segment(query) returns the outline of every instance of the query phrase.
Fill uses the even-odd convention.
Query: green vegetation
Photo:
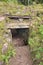
[[[30,33],[31,31],[29,42],[31,48],[31,52],[33,60],[33,65],[37,65],[35,64],[40,65],[40,63],[43,63],[42,60],[43,62],[43,32],[42,28],[43,30],[43,25],[41,23],[40,25],[38,21],[37,25],[35,22],[34,27],[33,25],[31,29]]]
[[[29,4],[32,4],[27,6],[26,6],[22,4],[26,4],[27,5],[28,3],[23,1],[25,1],[26,0],[22,0],[23,2],[19,1],[20,4],[19,5],[17,0],[0,0],[0,15],[2,15],[8,13],[12,15],[24,15],[28,15],[32,17],[31,21],[30,30],[30,36],[28,41],[30,46],[32,57],[33,61],[33,65],[43,65],[43,0],[30,0],[29,2]],[[11,21],[9,19],[6,21],[7,20],[1,21],[0,22],[0,60],[2,60],[7,63],[8,63],[9,58],[14,55],[13,54],[13,52],[15,57],[15,52],[16,51],[12,50],[13,48],[11,47],[10,49],[10,46],[13,46],[11,45],[9,45],[8,49],[9,48],[6,54],[4,55],[3,56],[1,51],[4,43],[6,43],[6,38],[5,40],[4,34],[6,33],[5,24],[7,21]],[[12,51],[11,53],[11,49]],[[28,1],[29,0],[27,0],[27,1]],[[23,14],[21,14],[21,13],[22,13]]]
[[[3,61],[3,63],[5,63],[6,65],[10,64],[8,62],[11,57],[14,57],[15,55],[16,54],[15,49],[14,50],[12,44],[7,42],[7,41],[4,35],[9,32],[7,30],[5,25],[6,24],[6,20],[0,21],[0,61]],[[3,52],[5,52],[4,54],[2,53],[2,49],[4,49],[3,47],[5,43],[5,44],[8,43],[8,49],[6,50],[6,52],[4,51]],[[6,49],[6,48],[5,49]]]
[[[9,63],[8,64],[9,59],[13,56],[15,56],[15,50],[9,50],[4,56],[3,54],[0,56],[2,61],[6,64],[8,65]]]

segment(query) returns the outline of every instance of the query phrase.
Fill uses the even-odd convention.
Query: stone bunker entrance
[[[16,51],[16,56],[11,58],[9,62],[10,64],[10,65],[14,64],[12,65],[32,65],[32,61],[30,53],[30,50],[28,44],[28,40],[29,32],[29,28],[21,28],[13,29],[15,28],[11,29],[9,30],[11,30],[12,38],[12,43]]]
[[[29,28],[20,28],[16,29],[12,28],[14,29],[9,29],[11,30],[12,38],[12,42],[14,45],[15,46],[23,46],[28,45],[28,40],[29,32]]]
[[[30,22],[28,21],[26,21],[28,19],[30,19],[29,16],[14,16],[10,17],[10,16],[8,17],[12,20],[15,20],[13,21],[9,23],[8,23],[6,27],[9,29],[10,29],[10,33],[9,34],[11,33],[11,36],[12,44],[14,47],[16,51],[16,56],[11,58],[9,62],[10,65],[13,65],[11,64],[16,65],[32,65],[32,61],[30,53],[30,50],[28,44],[29,30],[30,26]],[[25,19],[25,21],[23,20]]]

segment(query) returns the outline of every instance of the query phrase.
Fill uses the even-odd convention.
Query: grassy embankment
[[[31,50],[32,57],[33,61],[33,65],[43,65],[43,4],[35,4],[26,6],[22,5],[15,4],[12,2],[7,3],[5,2],[0,2],[0,15],[2,15],[8,13],[13,15],[28,15],[32,16],[31,22],[30,31],[29,43]],[[0,23],[0,51],[1,52],[2,47],[5,42],[6,44],[6,40],[3,35],[6,31],[5,30],[5,24],[6,20],[2,21]],[[1,61],[1,56],[2,54],[0,53],[0,59]],[[23,14],[21,14],[21,13],[22,13]],[[8,20],[9,22],[9,19]]]

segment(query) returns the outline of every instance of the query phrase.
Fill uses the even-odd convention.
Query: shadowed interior
[[[28,45],[28,38],[29,34],[27,33],[29,33],[29,29],[27,28],[22,28],[18,29],[11,29],[12,36],[12,40],[17,42],[14,43],[16,44],[15,45],[21,46]]]

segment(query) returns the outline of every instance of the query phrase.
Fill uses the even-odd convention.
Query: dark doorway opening
[[[12,43],[13,41],[14,46],[21,46],[28,45],[28,41],[29,33],[29,28],[21,28],[19,29],[11,29],[12,39]]]

